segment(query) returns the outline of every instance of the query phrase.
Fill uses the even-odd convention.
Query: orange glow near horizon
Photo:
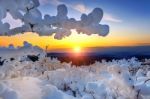
[[[134,46],[138,45],[147,44],[147,42],[150,42],[150,38],[149,40],[150,34],[149,36],[141,37],[141,35],[132,35],[132,33],[129,33],[125,35],[119,34],[120,32],[119,33],[115,32],[110,33],[109,35],[105,37],[101,37],[95,34],[89,36],[85,34],[79,34],[75,32],[77,31],[72,31],[72,35],[68,37],[63,38],[62,40],[57,40],[52,36],[39,36],[38,34],[34,33],[29,33],[21,34],[13,36],[7,37],[9,36],[0,36],[0,46],[4,46],[5,47],[9,45],[9,44],[13,44],[15,47],[20,46],[22,46],[24,41],[26,41],[32,44],[40,47],[44,49],[45,49],[47,45],[49,51],[59,49],[67,48],[72,49],[76,46],[80,46],[82,48],[91,47],[95,47],[112,46]],[[130,35],[131,36],[126,36],[126,35]]]
[[[81,47],[77,46],[75,47],[74,48],[74,52],[76,53],[80,53],[81,51]]]

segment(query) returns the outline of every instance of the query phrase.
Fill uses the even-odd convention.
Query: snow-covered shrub
[[[40,50],[36,50],[34,53],[28,52],[30,50],[20,48],[23,50],[17,49],[14,50],[20,50],[20,53],[16,55],[16,54],[4,53],[2,54],[6,56],[1,56],[1,61],[4,61],[0,68],[0,98],[5,99],[20,99],[115,99],[137,99],[141,98],[146,99],[150,98],[150,71],[149,67],[150,67],[148,58],[146,59],[142,62],[141,62],[135,58],[118,60],[114,60],[107,62],[104,60],[101,62],[96,62],[88,66],[83,65],[79,67],[72,66],[71,63],[62,63],[55,58],[51,59],[51,58],[45,56],[45,53]],[[37,59],[36,61],[30,60],[27,55],[36,55]],[[25,53],[23,52],[28,51]]]

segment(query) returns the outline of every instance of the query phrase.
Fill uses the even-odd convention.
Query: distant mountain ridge
[[[77,56],[76,55],[75,57],[73,52],[58,52],[48,53],[48,56],[54,58],[58,58],[60,61],[65,62],[63,61],[68,62],[72,61],[72,63],[77,65],[81,65],[85,64],[85,65],[93,63],[96,61],[101,61],[103,59],[107,60],[118,59],[124,59],[122,58],[128,59],[134,57],[138,58],[140,60],[147,58],[150,58],[150,46],[136,46],[134,47],[107,47],[91,48],[86,48],[86,50],[92,50],[88,52],[82,54],[82,53]]]

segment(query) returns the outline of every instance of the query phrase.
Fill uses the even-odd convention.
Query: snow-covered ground
[[[87,66],[83,66],[77,67],[70,64],[72,63],[62,63],[56,59],[50,59],[49,57],[45,57],[45,53],[40,50],[41,49],[35,50],[38,49],[27,44],[29,49],[34,49],[35,52],[28,50],[24,47],[20,49],[18,54],[18,48],[11,52],[9,51],[5,52],[1,50],[0,58],[0,99],[150,99],[150,59],[145,59],[142,63],[135,58],[127,60],[124,59],[120,60],[114,60],[110,62],[106,62],[104,59],[102,62],[95,62],[94,64]],[[31,57],[28,56],[32,54],[37,56]]]

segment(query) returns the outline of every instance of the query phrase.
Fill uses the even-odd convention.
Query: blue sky
[[[44,11],[42,12],[47,11],[46,10],[46,8],[51,8],[47,10],[48,13],[50,11],[50,9],[54,9],[53,11],[56,12],[55,9],[56,10],[57,9],[53,8],[57,5],[63,3],[69,6],[71,6],[69,10],[70,10],[70,14],[73,11],[76,14],[81,11],[81,12],[83,11],[84,13],[84,10],[80,9],[82,10],[78,11],[80,10],[74,11],[73,10],[79,9],[76,7],[80,7],[76,5],[78,5],[82,6],[83,9],[86,9],[85,12],[86,13],[92,10],[93,8],[98,7],[102,8],[103,9],[105,13],[109,13],[121,18],[124,19],[143,18],[147,18],[147,20],[150,16],[150,0],[40,0],[41,2],[45,2],[45,4],[41,7]],[[78,17],[77,14],[76,17]]]
[[[114,27],[118,25],[121,30],[121,28],[125,29],[129,27],[130,27],[131,30],[135,30],[137,33],[136,28],[137,30],[140,26],[140,30],[138,30],[138,32],[140,31],[143,33],[149,33],[148,28],[149,30],[150,22],[150,0],[40,0],[42,4],[42,5],[40,8],[44,14],[47,13],[52,13],[52,15],[55,15],[56,13],[56,9],[55,9],[58,4],[66,4],[69,8],[69,13],[68,13],[70,17],[80,18],[81,13],[89,13],[93,8],[98,7],[102,8],[104,11],[104,17],[102,23],[108,23]],[[122,27],[119,26],[121,25]]]

